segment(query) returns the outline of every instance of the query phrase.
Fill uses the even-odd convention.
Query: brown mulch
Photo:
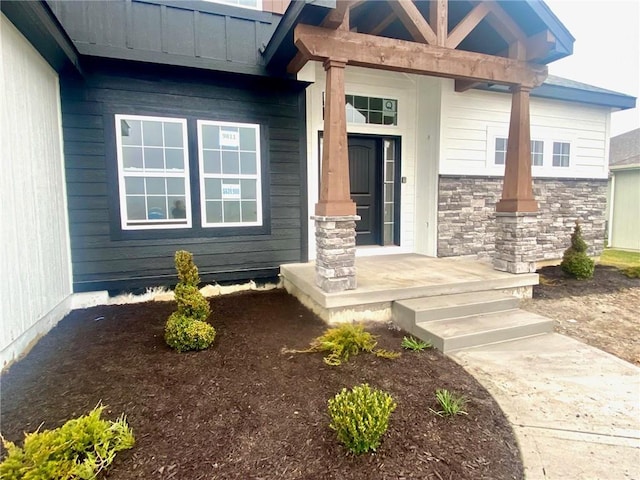
[[[163,341],[163,326],[175,303],[153,303],[100,307],[74,311],[36,345],[27,357],[10,368],[1,378],[1,433],[9,440],[22,442],[22,432],[55,427],[103,402],[112,419],[125,412],[137,438],[134,449],[119,453],[105,479],[405,479],[522,479],[523,469],[512,429],[492,397],[456,363],[434,350],[421,353],[405,352],[398,360],[387,360],[363,354],[336,368],[324,365],[321,354],[282,354],[281,348],[304,348],[327,327],[284,290],[231,295],[212,299],[213,323],[218,333],[214,346],[207,351],[179,354],[169,349]],[[359,456],[348,455],[328,426],[327,400],[341,390],[364,382],[392,393],[398,405],[378,453]],[[430,413],[429,408],[436,408],[434,390],[443,387],[467,396],[469,415],[446,419]],[[403,333],[381,324],[368,329],[379,336],[379,347],[398,351]]]
[[[539,285],[533,287],[533,298],[522,303],[524,309],[555,319],[555,329],[558,333],[565,334],[605,351],[640,367],[640,318],[638,311],[640,304],[640,279],[629,278],[615,267],[600,265],[596,265],[593,278],[588,280],[578,280],[567,277],[558,266],[546,267],[538,271],[541,277]]]
[[[560,266],[551,266],[542,268],[537,271],[542,278],[540,284],[533,287],[533,298],[550,299],[615,293],[630,288],[640,287],[640,279],[627,277],[618,269],[612,266],[596,265],[593,278],[586,280],[578,280],[569,277],[561,270]]]

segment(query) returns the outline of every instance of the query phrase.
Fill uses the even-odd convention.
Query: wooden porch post
[[[502,197],[495,207],[497,212],[536,212],[538,207],[533,195],[531,168],[530,112],[530,88],[519,86],[512,88],[512,99],[509,134],[507,149]]]
[[[356,288],[355,252],[356,222],[359,218],[356,214],[356,204],[351,200],[350,188],[345,99],[345,74],[346,60],[329,58],[324,61],[326,79],[324,125],[322,169],[319,201],[316,205],[314,218],[316,234],[316,285],[326,292],[337,292]]]
[[[531,172],[530,119],[529,99],[530,87],[518,86],[512,88],[512,102],[502,198],[496,205],[496,244],[493,264],[495,269],[517,274],[535,272],[535,263],[537,255],[537,203],[533,196],[533,185]]]
[[[324,63],[326,75],[324,126],[320,193],[319,200],[315,208],[315,214],[319,216],[343,216],[356,214],[356,206],[350,197],[349,165],[348,159],[345,99],[345,73],[346,61],[328,58]]]

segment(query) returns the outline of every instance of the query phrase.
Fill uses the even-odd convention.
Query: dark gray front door
[[[356,223],[356,245],[379,245],[381,237],[381,208],[379,191],[381,184],[381,153],[380,140],[376,138],[348,135],[348,149],[351,199],[356,203],[357,214],[362,218]]]

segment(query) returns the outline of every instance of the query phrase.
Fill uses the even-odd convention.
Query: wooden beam
[[[532,62],[541,62],[556,46],[556,39],[552,33],[549,30],[545,30],[528,38],[525,42],[526,56],[526,60]]]
[[[336,3],[336,7],[330,12],[326,16],[321,25],[324,27],[331,29],[340,29],[349,30],[349,11],[352,3],[348,0],[338,0]]]
[[[370,32],[365,32],[373,35],[378,35],[382,32],[392,23],[398,18],[394,11],[389,14],[383,20],[373,27]]]
[[[290,62],[287,66],[287,72],[290,74],[296,74],[305,66],[308,61],[308,59],[302,52],[298,51],[295,56]]]
[[[437,38],[437,46],[446,46],[448,34],[448,4],[447,0],[431,0],[430,5],[430,13],[429,17],[430,21],[430,26],[435,33]]]
[[[533,195],[533,185],[531,172],[530,127],[530,111],[529,88],[512,87],[512,100],[509,133],[505,165],[502,198],[496,205],[496,212],[536,212],[538,207]]]
[[[466,15],[463,20],[459,22],[448,37],[446,43],[446,47],[451,48],[456,48],[476,27],[488,14],[490,10],[488,4],[485,2],[481,2]]]
[[[517,41],[526,41],[527,36],[512,18],[509,14],[507,14],[499,4],[494,0],[486,0],[482,2],[486,3],[489,8],[490,12],[487,18],[488,22],[496,31],[509,45]]]
[[[433,45],[437,44],[437,36],[422,15],[412,0],[389,0],[389,4],[400,20],[416,42],[429,44]]]
[[[410,73],[423,74],[458,79],[475,80],[485,82],[510,85],[523,85],[531,88],[542,84],[547,75],[547,67],[543,65],[535,65],[495,56],[440,47],[352,32],[339,31],[299,24],[294,31],[294,44],[310,60],[323,61],[328,58],[345,58],[350,65]]]
[[[556,44],[556,40],[552,33],[548,30],[545,30],[530,37],[523,43],[526,54],[524,59],[528,62],[539,63],[547,56],[549,52],[555,48]],[[510,46],[509,48],[497,54],[499,56],[512,58],[514,47]]]

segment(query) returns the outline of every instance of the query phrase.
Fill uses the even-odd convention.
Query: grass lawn
[[[640,252],[635,252],[612,249],[605,249],[600,258],[600,264],[616,267],[622,269],[633,267],[640,267]]]

